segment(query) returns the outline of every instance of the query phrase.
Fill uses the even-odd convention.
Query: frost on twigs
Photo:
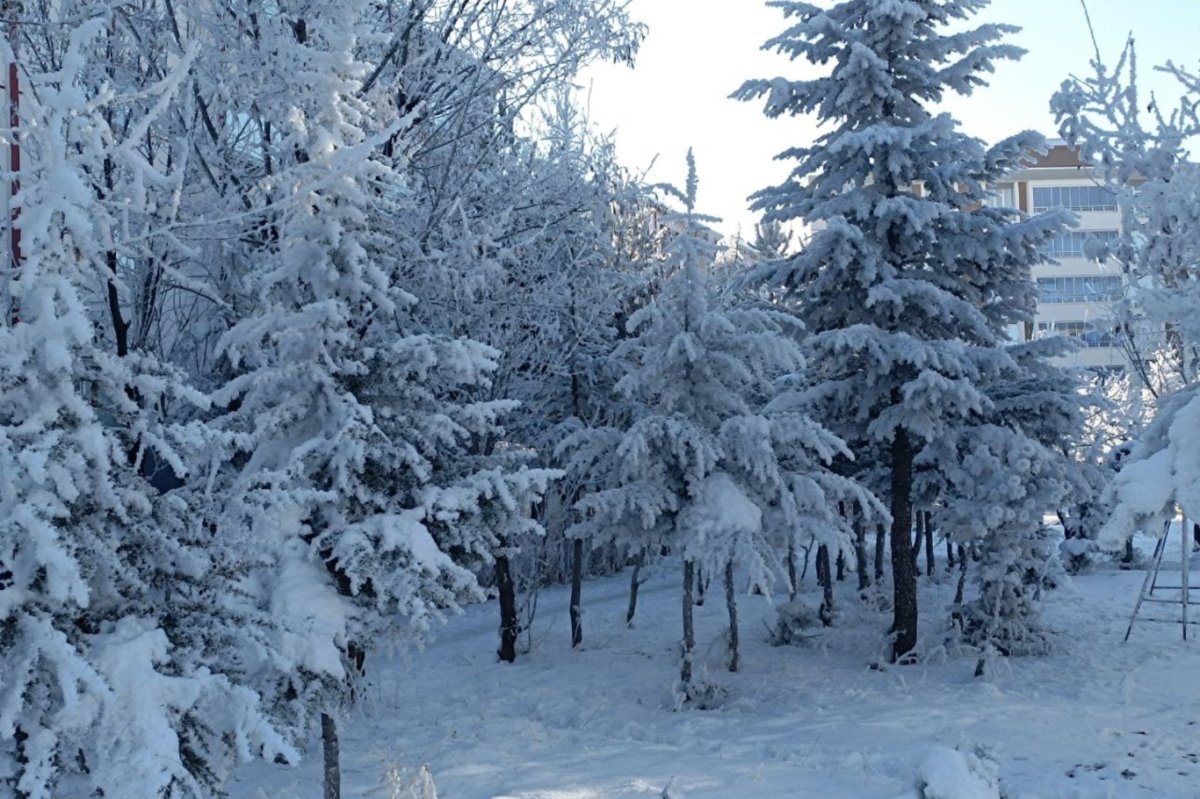
[[[429,764],[422,765],[415,774],[397,762],[388,762],[381,787],[373,795],[384,796],[388,799],[438,799],[438,793]]]
[[[689,682],[685,683],[677,681],[672,689],[673,703],[673,709],[678,712],[687,709],[710,710],[720,707],[728,694],[728,689],[712,681],[704,673],[694,674]]]

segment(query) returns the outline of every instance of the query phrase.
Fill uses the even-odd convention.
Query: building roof
[[[1078,150],[1059,141],[1052,144],[1046,153],[1032,153],[1027,165],[1029,169],[1048,168],[1081,168],[1091,166],[1080,159]]]

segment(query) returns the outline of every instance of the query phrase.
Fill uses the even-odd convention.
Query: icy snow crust
[[[671,712],[670,687],[675,676],[679,622],[677,562],[666,561],[643,588],[634,630],[623,625],[628,575],[584,583],[585,643],[581,652],[570,651],[566,589],[544,589],[539,601],[531,652],[512,666],[495,662],[497,612],[493,602],[474,607],[442,629],[424,652],[390,661],[377,654],[370,663],[373,687],[363,706],[343,726],[344,794],[348,799],[391,795],[384,786],[387,769],[399,766],[413,775],[428,762],[441,799],[590,799],[661,796],[668,785],[671,799],[798,799],[1184,799],[1200,796],[1200,642],[1182,643],[1178,626],[1139,622],[1128,645],[1120,640],[1144,573],[1107,570],[1079,577],[1046,597],[1045,620],[1057,633],[1058,650],[1050,657],[997,660],[988,679],[973,678],[974,658],[939,649],[938,619],[954,592],[953,580],[921,581],[924,664],[870,669],[887,650],[883,637],[890,615],[865,609],[854,597],[852,577],[836,586],[842,614],[837,626],[803,647],[770,647],[764,629],[775,613],[763,596],[740,597],[744,667],[737,675],[722,671],[725,612],[717,590],[697,610],[697,659],[730,693],[718,710]],[[313,740],[309,757],[297,770],[260,763],[243,770],[230,799],[289,799],[320,795],[319,745]],[[817,605],[810,569],[803,600]]]

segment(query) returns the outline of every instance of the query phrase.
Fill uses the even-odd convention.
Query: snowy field
[[[982,753],[981,769],[997,768],[1005,799],[1184,799],[1200,796],[1200,642],[1182,642],[1178,625],[1138,623],[1129,644],[1121,640],[1144,573],[1106,568],[1072,579],[1045,598],[1044,615],[1059,637],[1053,657],[1001,661],[985,679],[972,677],[975,658],[942,647],[941,621],[954,589],[952,579],[922,580],[923,664],[880,669],[890,614],[867,609],[855,598],[852,577],[839,585],[840,623],[808,647],[771,647],[765,636],[773,608],[763,597],[741,596],[743,671],[733,675],[723,670],[724,605],[714,592],[697,612],[698,649],[710,677],[725,687],[728,695],[716,710],[673,712],[671,692],[679,625],[676,563],[668,560],[644,587],[634,630],[623,625],[628,575],[585,583],[585,646],[571,652],[565,588],[542,591],[529,653],[512,666],[495,660],[497,613],[493,603],[477,606],[445,627],[425,652],[374,664],[374,690],[360,711],[343,723],[344,795],[349,799],[409,796],[389,789],[387,774],[403,768],[405,782],[428,763],[441,799],[593,799],[608,797],[917,799],[920,774],[930,782],[927,799],[995,799],[982,778],[958,773],[971,758],[949,752]],[[231,788],[231,799],[296,799],[320,796],[319,746],[313,741],[314,756],[298,769],[255,764]]]

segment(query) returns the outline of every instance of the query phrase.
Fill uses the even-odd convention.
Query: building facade
[[[1038,305],[1034,322],[1012,332],[1018,341],[1056,333],[1076,338],[1081,346],[1067,358],[1068,365],[1097,369],[1125,368],[1127,358],[1113,330],[1114,305],[1122,292],[1121,269],[1113,262],[1104,263],[1094,256],[1101,244],[1113,242],[1119,235],[1121,224],[1116,195],[1104,185],[1091,168],[1081,162],[1076,150],[1056,142],[1047,153],[1034,156],[1026,167],[992,186],[994,204],[1033,213],[1059,208],[1071,209],[1078,217],[1078,226],[1061,234],[1047,245],[1046,253],[1052,260],[1033,269],[1038,291]]]

